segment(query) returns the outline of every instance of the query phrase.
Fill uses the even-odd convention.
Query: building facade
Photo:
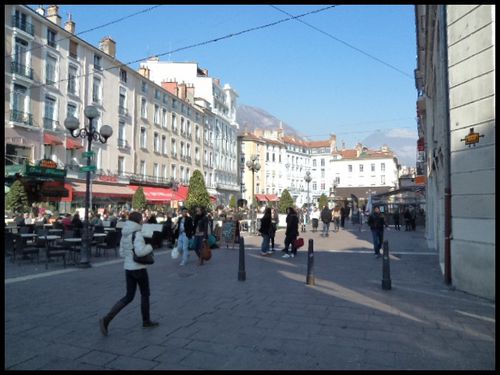
[[[437,250],[445,281],[462,290],[495,300],[495,207],[493,203],[495,199],[495,84],[495,5],[416,5],[417,55],[417,67],[415,71],[416,86],[419,94],[417,105],[419,135],[422,140],[425,156],[423,167],[425,172],[427,196],[426,235],[429,245]]]

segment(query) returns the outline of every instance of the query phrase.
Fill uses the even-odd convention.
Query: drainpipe
[[[451,284],[452,280],[451,267],[451,241],[452,237],[451,208],[451,151],[450,147],[451,143],[450,109],[449,98],[449,81],[448,66],[449,68],[448,55],[447,26],[447,5],[443,5],[443,20],[442,24],[443,32],[444,54],[445,70],[444,70],[446,89],[445,90],[445,141],[444,164],[445,177],[444,196],[444,232],[445,237],[444,248],[444,280],[446,284]]]

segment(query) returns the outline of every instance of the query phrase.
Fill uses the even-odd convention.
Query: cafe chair
[[[115,231],[111,231],[109,232],[108,232],[104,242],[100,243],[97,243],[96,248],[96,256],[100,256],[102,250],[105,256],[106,249],[107,250],[114,249],[116,257],[119,253],[117,252],[119,243],[118,240],[118,233]]]
[[[19,234],[17,234],[15,239],[14,256],[14,263],[17,256],[19,260],[29,259],[33,262],[35,255],[37,258],[37,263],[39,263],[39,248],[31,244],[27,244]]]
[[[67,252],[71,249],[67,248],[62,248],[58,247],[56,248],[52,247],[49,243],[51,241],[44,241],[45,243],[45,247],[46,261],[45,268],[48,269],[48,264],[51,258],[61,258],[63,259],[63,263],[64,269],[66,266],[66,258]]]

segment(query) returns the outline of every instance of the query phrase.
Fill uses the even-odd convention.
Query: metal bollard
[[[309,239],[308,244],[308,254],[307,271],[306,284],[309,285],[315,285],[315,281],[313,271],[314,261],[313,240],[314,239]]]
[[[389,251],[388,241],[386,239],[383,243],[383,272],[382,285],[382,289],[386,290],[390,290],[391,288],[390,268]]]
[[[246,279],[245,265],[244,252],[244,238],[240,236],[239,241],[239,263],[238,280],[241,281],[245,281]]]

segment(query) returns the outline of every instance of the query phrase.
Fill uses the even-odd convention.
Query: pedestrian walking
[[[287,210],[287,214],[286,223],[287,223],[285,235],[285,246],[284,250],[285,254],[281,257],[286,258],[295,257],[297,250],[295,246],[295,240],[297,239],[299,232],[299,220],[294,208],[290,207]],[[291,246],[291,252],[288,251],[290,244]]]
[[[323,231],[321,235],[321,236],[328,237],[329,235],[329,228],[332,216],[330,210],[329,210],[327,205],[324,205],[320,215],[321,219],[323,223]]]
[[[317,231],[320,217],[320,212],[318,208],[316,207],[315,206],[312,213],[311,213],[312,231],[312,232],[316,232]]]
[[[375,205],[373,213],[369,215],[368,220],[368,224],[372,232],[373,240],[374,251],[374,255],[378,258],[380,257],[380,250],[382,246],[384,233],[384,229],[387,225],[386,224],[383,216],[380,212],[380,208]]]
[[[406,208],[403,215],[405,222],[405,231],[410,231],[411,229],[411,214],[409,209],[407,208]]]
[[[108,326],[112,319],[126,306],[134,299],[135,294],[138,284],[141,295],[141,310],[143,327],[156,327],[160,323],[150,320],[150,303],[149,298],[150,294],[149,281],[146,265],[137,263],[133,259],[134,251],[137,256],[145,256],[153,251],[151,245],[145,243],[144,239],[141,232],[142,224],[142,216],[140,212],[131,212],[122,230],[122,236],[120,244],[120,256],[124,258],[124,265],[126,281],[126,295],[115,304],[108,313],[99,321],[101,333],[106,336],[108,335]]]
[[[269,250],[270,239],[272,228],[272,223],[271,208],[267,207],[264,212],[264,216],[261,218],[261,222],[260,226],[259,231],[262,237],[261,251],[261,255],[266,256],[272,254]]]
[[[345,227],[345,219],[347,215],[347,211],[345,207],[343,205],[340,209],[340,226],[343,230]]]
[[[394,213],[393,212],[393,217],[395,230],[400,231],[400,216],[399,209],[396,209]]]
[[[203,265],[203,260],[201,256],[201,247],[204,240],[208,240],[208,219],[206,215],[204,207],[196,207],[196,214],[194,220],[194,228],[195,232],[194,237],[194,249],[199,258],[199,265]]]
[[[74,236],[76,237],[80,237],[81,235],[81,231],[83,227],[83,224],[80,218],[78,211],[76,211],[71,221],[72,228],[74,232]]]
[[[337,205],[333,210],[332,217],[334,225],[334,231],[337,232],[339,231],[340,225],[341,214],[339,205],[338,207]]]
[[[181,212],[182,216],[178,219],[177,226],[176,230],[174,235],[177,240],[177,248],[182,254],[182,258],[180,266],[186,265],[189,255],[189,241],[192,237],[194,233],[194,228],[193,219],[189,216],[187,208],[183,207]]]
[[[276,208],[272,208],[271,219],[273,220],[271,221],[272,229],[270,235],[271,248],[270,251],[273,252],[275,251],[275,235],[278,227],[279,221],[279,216],[278,211]]]

